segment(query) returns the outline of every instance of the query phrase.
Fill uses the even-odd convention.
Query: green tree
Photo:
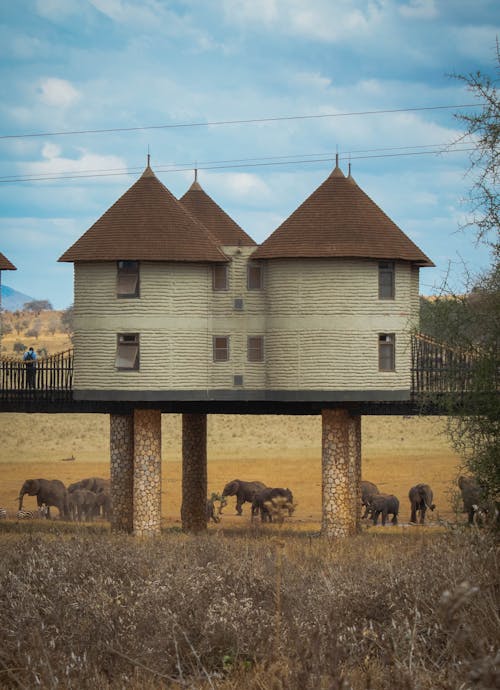
[[[27,311],[39,313],[45,310],[52,310],[52,304],[47,300],[35,300],[28,302],[23,305],[24,310]]]
[[[472,356],[466,395],[459,407],[452,395],[449,400],[448,432],[455,449],[462,455],[466,467],[479,481],[487,498],[499,499],[500,495],[500,227],[500,204],[498,190],[498,182],[500,175],[500,104],[497,86],[500,75],[500,54],[497,40],[495,65],[496,79],[480,72],[458,77],[480,102],[481,110],[474,114],[460,114],[456,116],[466,127],[465,136],[471,139],[474,145],[469,172],[473,180],[469,196],[471,215],[465,227],[475,232],[477,241],[488,245],[491,249],[492,262],[489,270],[472,281],[472,286],[462,295],[449,295],[423,306],[423,327],[428,329],[431,335],[437,335],[437,323],[441,326],[438,333],[453,346],[469,352]]]

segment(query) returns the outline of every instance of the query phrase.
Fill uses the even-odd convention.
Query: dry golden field
[[[227,481],[236,478],[251,480],[257,479],[274,486],[287,486],[293,490],[298,509],[289,524],[301,529],[319,526],[321,509],[321,417],[212,415],[208,422],[208,492],[220,492]],[[108,415],[34,414],[1,414],[0,419],[0,505],[14,512],[19,489],[24,479],[34,477],[57,478],[67,484],[87,476],[109,476],[109,419]],[[450,448],[444,430],[445,421],[441,418],[367,417],[362,419],[363,461],[363,478],[375,481],[382,491],[397,494],[401,503],[400,522],[407,522],[409,515],[408,489],[415,483],[426,482],[433,487],[437,509],[430,519],[454,517],[448,491],[455,485],[460,461]],[[167,525],[180,524],[181,480],[181,415],[163,415],[162,513]],[[234,499],[230,498],[220,527],[249,524],[249,506],[244,506],[242,518],[235,515]],[[25,507],[35,506],[35,498],[25,497]],[[63,460],[74,455],[75,461]]]

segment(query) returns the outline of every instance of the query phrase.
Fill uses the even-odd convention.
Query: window
[[[139,262],[137,261],[122,260],[117,262],[117,298],[139,298]]]
[[[139,370],[139,334],[117,334],[117,347],[115,365],[118,370]]]
[[[379,280],[379,299],[391,300],[395,300],[395,266],[394,262],[379,262],[378,268]]]
[[[379,334],[379,371],[395,371],[395,334]]]
[[[263,286],[263,273],[261,264],[257,263],[250,262],[247,266],[247,284],[248,290],[261,290]]]
[[[264,340],[263,336],[249,336],[247,340],[247,358],[249,362],[260,362],[264,361]]]
[[[229,336],[213,336],[213,358],[214,362],[220,362],[229,360]]]
[[[228,269],[226,264],[214,264],[213,269],[212,277],[213,283],[213,291],[223,291],[228,289]]]

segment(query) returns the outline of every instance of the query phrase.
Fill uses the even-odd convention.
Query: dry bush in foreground
[[[100,530],[71,530],[53,526],[42,532],[2,529],[0,559],[0,686],[7,688],[189,688],[318,690],[322,688],[418,689],[497,688],[500,683],[495,645],[499,638],[497,554],[493,537],[475,531],[446,533],[368,534],[340,545],[282,530],[278,540],[256,528],[243,534],[214,534],[193,538],[174,531],[150,542],[111,536]]]

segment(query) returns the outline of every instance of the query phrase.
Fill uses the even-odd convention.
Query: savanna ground
[[[423,481],[433,486],[437,508],[427,528],[408,526],[365,529],[359,537],[342,543],[318,538],[321,503],[321,421],[319,417],[210,416],[208,435],[208,489],[218,493],[231,478],[254,479],[293,489],[297,510],[282,526],[252,524],[247,503],[242,517],[236,517],[232,498],[219,525],[211,525],[206,535],[193,537],[180,530],[181,472],[181,420],[179,415],[163,415],[162,536],[148,541],[110,534],[108,524],[77,525],[57,520],[18,523],[13,519],[0,522],[0,688],[122,689],[185,688],[237,690],[387,690],[486,690],[500,687],[498,550],[492,534],[463,526],[465,516],[456,513],[453,498],[460,459],[450,450],[441,418],[363,417],[363,477],[401,498],[401,524],[409,518],[408,488]],[[59,478],[66,484],[90,475],[109,476],[109,417],[102,415],[33,415],[1,414],[0,419],[0,505],[15,513],[17,495],[24,479],[34,477]],[[35,498],[25,497],[25,507],[35,507]]]

